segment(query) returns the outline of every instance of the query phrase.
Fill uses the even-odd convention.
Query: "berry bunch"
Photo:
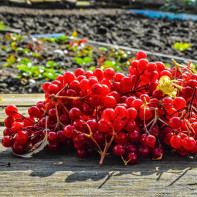
[[[25,117],[19,113],[17,108],[13,105],[7,106],[5,110],[7,117],[4,123],[6,127],[3,134],[2,144],[6,147],[11,147],[13,153],[24,157],[28,157],[44,148],[47,144],[49,151],[57,151],[62,147],[67,150],[76,149],[78,157],[83,158],[96,153],[101,155],[100,164],[102,164],[106,155],[111,153],[122,158],[125,164],[136,164],[139,157],[150,157],[155,160],[161,160],[165,148],[171,148],[181,155],[197,154],[197,111],[196,107],[197,103],[196,89],[197,83],[197,77],[190,68],[191,62],[187,65],[179,64],[173,60],[175,67],[171,68],[166,68],[162,62],[149,63],[146,55],[143,51],[139,51],[136,56],[136,60],[131,63],[128,76],[121,73],[115,73],[113,69],[109,68],[103,71],[98,68],[93,71],[85,71],[79,67],[74,73],[67,72],[52,82],[47,82],[42,85],[45,92],[45,101],[41,101],[28,109],[29,117]]]

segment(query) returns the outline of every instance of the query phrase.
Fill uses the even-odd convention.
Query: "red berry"
[[[147,57],[146,53],[143,51],[139,51],[136,55],[136,59],[138,60],[142,59],[146,59]]]
[[[105,69],[104,73],[104,77],[109,80],[111,80],[115,74],[115,72],[113,68],[108,68],[106,69]]]
[[[125,148],[121,145],[117,144],[119,145],[114,146],[113,151],[116,156],[123,156],[125,152]]]
[[[170,144],[173,148],[178,149],[182,146],[182,141],[180,136],[179,135],[176,135],[172,136],[170,140]]]
[[[15,105],[10,105],[5,108],[5,113],[8,114],[6,115],[11,117],[15,116],[18,111],[18,110]]]
[[[129,154],[128,152],[127,159],[128,163],[132,165],[136,164],[137,162],[137,156],[134,152],[130,152]]]
[[[196,144],[196,142],[193,137],[187,137],[183,139],[182,144],[183,148],[189,151],[193,150],[195,148]]]

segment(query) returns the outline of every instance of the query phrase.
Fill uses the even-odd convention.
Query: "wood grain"
[[[50,153],[46,150],[44,150],[30,159],[20,158],[12,155],[10,149],[6,149],[0,143],[0,196],[21,196],[86,196],[141,196],[139,197],[148,196],[185,196],[197,196],[197,163],[196,158],[192,160],[188,158],[180,157],[175,155],[167,154],[162,161],[152,161],[151,159],[139,160],[139,164],[132,166],[124,166],[123,162],[118,157],[107,157],[103,165],[99,167],[99,157],[97,156],[85,159],[77,159],[75,152],[67,154],[66,150],[56,153]],[[2,132],[5,127],[0,127],[0,141],[2,138]],[[21,107],[24,111],[28,108]]]
[[[0,98],[3,100],[0,102],[0,106],[6,106],[10,104],[13,104],[17,106],[28,106],[35,105],[38,101],[42,101],[46,98],[44,98],[44,94],[0,94]]]

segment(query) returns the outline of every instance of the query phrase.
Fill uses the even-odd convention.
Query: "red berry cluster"
[[[197,81],[197,77],[190,68],[191,63],[188,65],[180,65],[173,60],[176,66],[171,69],[166,68],[162,62],[149,63],[146,54],[141,51],[136,54],[136,60],[131,63],[128,76],[121,73],[115,73],[111,67],[103,71],[98,68],[93,71],[85,71],[79,67],[74,73],[67,72],[52,82],[47,82],[42,85],[45,92],[45,101],[41,101],[28,109],[29,117],[25,117],[18,112],[17,108],[13,105],[7,106],[5,110],[7,117],[4,123],[6,127],[2,141],[3,146],[12,148],[13,153],[23,156],[24,153],[32,153],[42,145],[45,138],[47,135],[47,146],[50,151],[57,151],[60,147],[67,150],[76,149],[78,157],[83,158],[98,152],[101,155],[100,164],[102,164],[104,159],[107,154],[112,153],[117,156],[121,157],[125,164],[133,164],[137,163],[138,158],[150,157],[156,161],[162,158],[165,147],[170,147],[181,155],[193,154],[197,154],[197,111],[196,107],[197,103],[196,91]]]

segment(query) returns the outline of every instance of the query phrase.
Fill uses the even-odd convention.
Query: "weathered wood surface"
[[[98,162],[99,158],[98,157],[83,159],[78,159],[75,155],[75,153],[67,153],[63,151],[59,153],[49,153],[46,149],[37,155],[30,159],[19,158],[12,155],[10,149],[6,149],[0,143],[0,196],[53,196],[136,196],[178,196],[197,196],[197,159],[190,160],[190,159],[181,157],[168,155],[161,161],[153,161],[149,159],[144,160],[140,160],[138,164],[134,166],[124,166],[122,162],[119,158],[106,158],[103,165],[99,166]],[[5,127],[0,127],[0,141],[2,138],[2,132]],[[26,98],[25,94],[22,99]],[[1,109],[1,114],[3,113]]]

